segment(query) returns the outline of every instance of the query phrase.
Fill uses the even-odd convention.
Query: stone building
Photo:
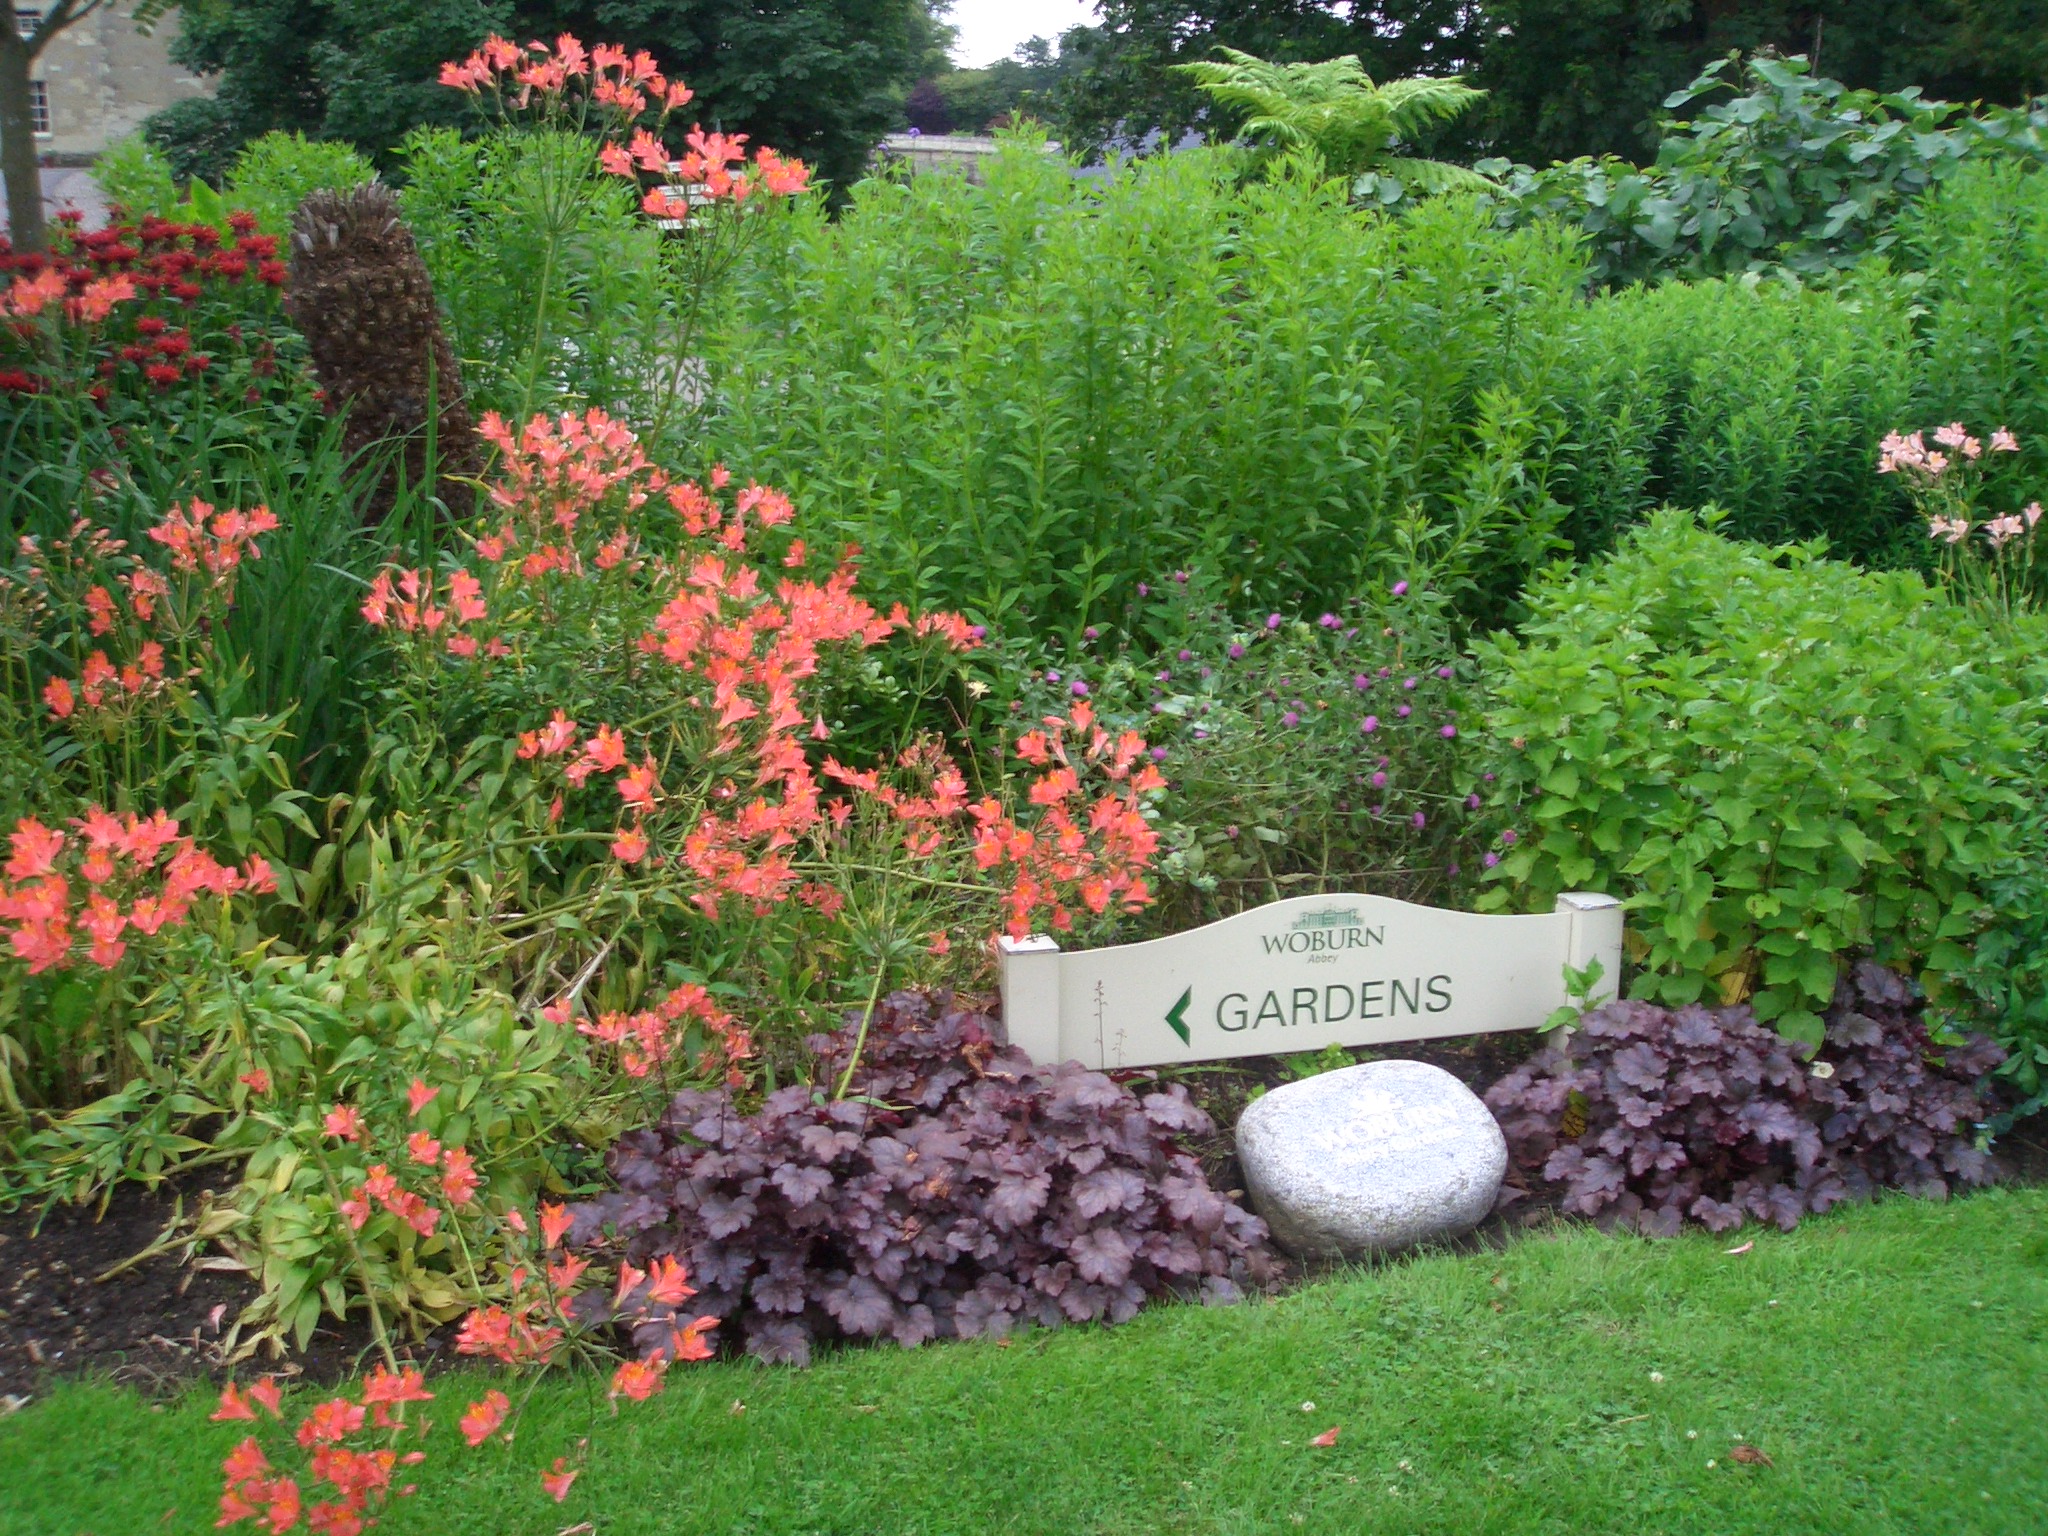
[[[137,29],[125,4],[100,8],[53,38],[33,64],[32,109],[47,212],[79,208],[93,225],[104,217],[105,201],[87,170],[97,155],[113,142],[137,130],[148,115],[179,100],[207,92],[205,82],[172,63],[167,48],[177,19],[167,16],[147,36]],[[23,32],[32,31],[44,14],[39,7],[16,5]],[[0,201],[0,223],[4,223],[4,201]]]
[[[163,18],[147,36],[136,28],[126,4],[100,8],[53,38],[35,62],[33,85],[38,147],[45,166],[85,166],[109,144],[137,130],[145,117],[179,100],[205,93],[207,85],[197,76],[172,63],[167,49],[176,25],[175,17]],[[41,21],[41,8],[16,6],[24,32]]]

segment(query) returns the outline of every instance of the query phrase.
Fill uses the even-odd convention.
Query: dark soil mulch
[[[0,1399],[30,1397],[53,1379],[90,1372],[154,1391],[174,1390],[197,1378],[224,1375],[229,1363],[224,1345],[239,1313],[258,1292],[251,1278],[217,1254],[188,1255],[180,1242],[137,1262],[130,1262],[159,1243],[180,1209],[189,1215],[221,1172],[210,1169],[204,1174],[166,1181],[154,1191],[134,1183],[115,1189],[102,1215],[98,1204],[56,1206],[40,1216],[33,1208],[0,1215]],[[335,1381],[349,1375],[372,1348],[367,1325],[317,1329],[308,1350],[264,1369]]]

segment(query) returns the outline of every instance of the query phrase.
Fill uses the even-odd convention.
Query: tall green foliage
[[[739,472],[789,487],[813,529],[860,542],[885,584],[911,602],[961,604],[984,618],[1073,627],[1122,618],[1141,583],[1190,567],[1234,601],[1344,594],[1402,564],[1404,541],[1496,593],[1546,550],[1553,518],[1533,418],[1565,361],[1558,348],[1584,276],[1570,239],[1554,228],[1490,237],[1482,210],[1455,200],[1399,220],[1347,212],[1342,192],[1297,176],[1240,189],[1229,157],[1215,151],[1160,158],[1092,183],[1022,144],[997,159],[985,189],[942,177],[863,184],[842,220],[798,217],[786,245],[767,247],[706,348],[721,388],[709,446]]]
[[[1875,444],[1903,419],[1912,392],[1913,342],[1906,307],[1892,287],[1873,282],[1841,294],[1806,291],[1778,284],[1714,280],[1634,288],[1595,297],[1585,309],[1573,345],[1574,366],[1559,374],[1555,398],[1571,448],[1555,492],[1572,510],[1567,529],[1580,550],[1605,548],[1652,506],[1718,504],[1728,509],[1727,531],[1737,536],[1772,542],[1824,535],[1837,555],[1884,564],[1917,563],[1925,556],[1924,528],[1907,514],[1892,485],[1875,474]]]
[[[2048,441],[2048,172],[2014,164],[1971,166],[1917,210],[1905,242],[1914,262],[1924,273],[1925,355],[1917,390],[1918,417],[2006,425],[2021,437],[2022,455],[2001,465],[2001,473],[2039,475],[2042,445]]]

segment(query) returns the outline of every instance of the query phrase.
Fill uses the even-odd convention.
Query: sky
[[[975,69],[1009,56],[1015,48],[1035,35],[1055,40],[1068,27],[1094,24],[1099,20],[1093,0],[955,0],[947,20],[960,31],[952,56],[957,66]]]

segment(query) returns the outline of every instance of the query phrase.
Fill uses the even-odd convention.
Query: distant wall
[[[168,47],[177,19],[167,16],[146,36],[137,30],[125,7],[101,9],[57,35],[37,60],[32,75],[44,83],[49,107],[50,132],[37,135],[38,150],[48,163],[86,165],[111,143],[137,130],[147,116],[177,101],[209,92],[207,82],[170,62]]]
[[[990,136],[968,135],[924,135],[901,133],[885,137],[874,156],[878,165],[907,164],[914,173],[940,171],[965,174],[970,182],[978,184],[983,180],[983,163],[997,152],[998,140]],[[1048,153],[1058,153],[1060,148],[1056,142],[1047,145]]]

